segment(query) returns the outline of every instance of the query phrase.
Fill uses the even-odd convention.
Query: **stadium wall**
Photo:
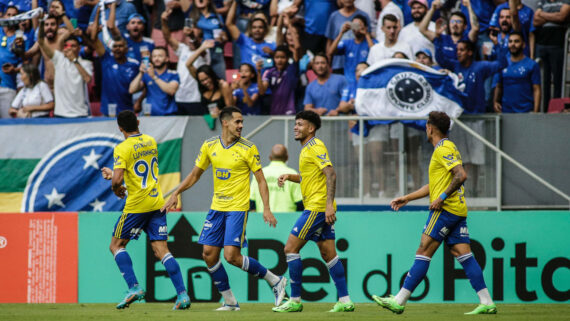
[[[77,302],[84,303],[117,302],[122,299],[126,286],[108,249],[112,228],[120,213],[0,214],[0,302]],[[570,301],[570,261],[567,248],[569,241],[570,211],[530,211],[526,212],[471,212],[468,221],[473,251],[483,269],[486,281],[495,301],[507,303],[554,303]],[[423,212],[408,212],[401,214],[390,212],[339,212],[336,228],[338,254],[346,267],[349,293],[355,302],[369,302],[371,294],[383,295],[396,292],[412,262],[427,215]],[[178,260],[193,302],[220,301],[219,296],[201,258],[201,246],[196,243],[206,213],[169,213],[169,249]],[[426,303],[451,302],[476,302],[477,298],[460,266],[447,251],[441,249],[434,255],[427,277],[414,293],[413,301]],[[286,273],[287,268],[282,247],[298,215],[294,213],[276,214],[278,221],[277,229],[269,228],[258,213],[251,213],[247,231],[249,248],[243,252],[257,259],[278,274]],[[174,290],[163,266],[154,256],[144,233],[141,241],[130,243],[128,247],[139,282],[147,289],[147,302],[173,301]],[[336,291],[315,245],[309,244],[301,252],[305,269],[303,279],[303,298],[307,301],[332,302],[336,300]],[[240,302],[273,302],[272,292],[265,282],[251,276],[237,268],[225,263],[232,289]]]

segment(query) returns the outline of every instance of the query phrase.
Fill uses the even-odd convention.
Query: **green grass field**
[[[466,316],[462,314],[473,309],[476,305],[460,304],[409,304],[404,314],[396,315],[386,310],[383,310],[373,303],[357,304],[355,313],[325,313],[333,305],[328,303],[305,303],[303,313],[275,313],[271,311],[272,304],[245,304],[241,305],[242,310],[235,312],[213,312],[220,304],[202,303],[193,304],[190,310],[176,311],[170,310],[173,304],[159,303],[133,303],[130,308],[123,310],[116,310],[113,304],[0,304],[0,321],[21,321],[25,320],[36,321],[97,320],[117,320],[124,321],[165,320],[169,321],[182,320],[221,320],[242,321],[265,320],[293,320],[297,321],[310,320],[409,320],[471,320],[475,319],[494,320],[570,320],[570,304],[498,304],[498,315]]]

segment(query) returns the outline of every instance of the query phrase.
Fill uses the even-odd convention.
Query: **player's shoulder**
[[[254,143],[242,137],[241,136],[237,143],[244,146],[248,149],[249,149],[255,146]]]
[[[220,137],[218,136],[214,136],[207,139],[203,142],[203,146],[208,146],[206,147],[210,148],[218,143],[219,143]]]

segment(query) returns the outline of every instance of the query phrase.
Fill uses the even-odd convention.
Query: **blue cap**
[[[420,49],[420,50],[416,52],[415,56],[416,56],[420,53],[422,53],[426,55],[428,57],[432,59],[433,59],[433,58],[432,54],[430,50],[426,48],[424,48]]]
[[[131,14],[128,18],[129,23],[131,20],[137,18],[135,19],[140,19],[143,23],[147,23],[146,22],[145,18],[140,14],[138,13],[135,13]]]

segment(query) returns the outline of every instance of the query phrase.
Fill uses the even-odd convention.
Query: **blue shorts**
[[[217,211],[210,209],[204,223],[203,228],[198,241],[199,244],[221,247],[226,246],[247,247],[247,242],[245,234],[248,212],[246,211],[230,211],[232,212]]]
[[[166,212],[162,212],[158,210],[146,213],[122,213],[115,225],[112,236],[122,239],[138,239],[142,231],[145,231],[148,235],[151,241],[162,240],[168,240],[168,231],[166,217]]]
[[[440,210],[436,211],[431,211],[422,233],[428,235],[441,243],[444,239],[446,244],[450,245],[462,243],[470,244],[470,242],[468,230],[466,222],[466,217],[464,217],[452,214],[444,210]]]
[[[303,240],[311,240],[317,242],[329,239],[335,240],[335,232],[334,225],[327,224],[325,220],[325,212],[320,212],[305,210],[297,220],[291,232],[291,234]]]

